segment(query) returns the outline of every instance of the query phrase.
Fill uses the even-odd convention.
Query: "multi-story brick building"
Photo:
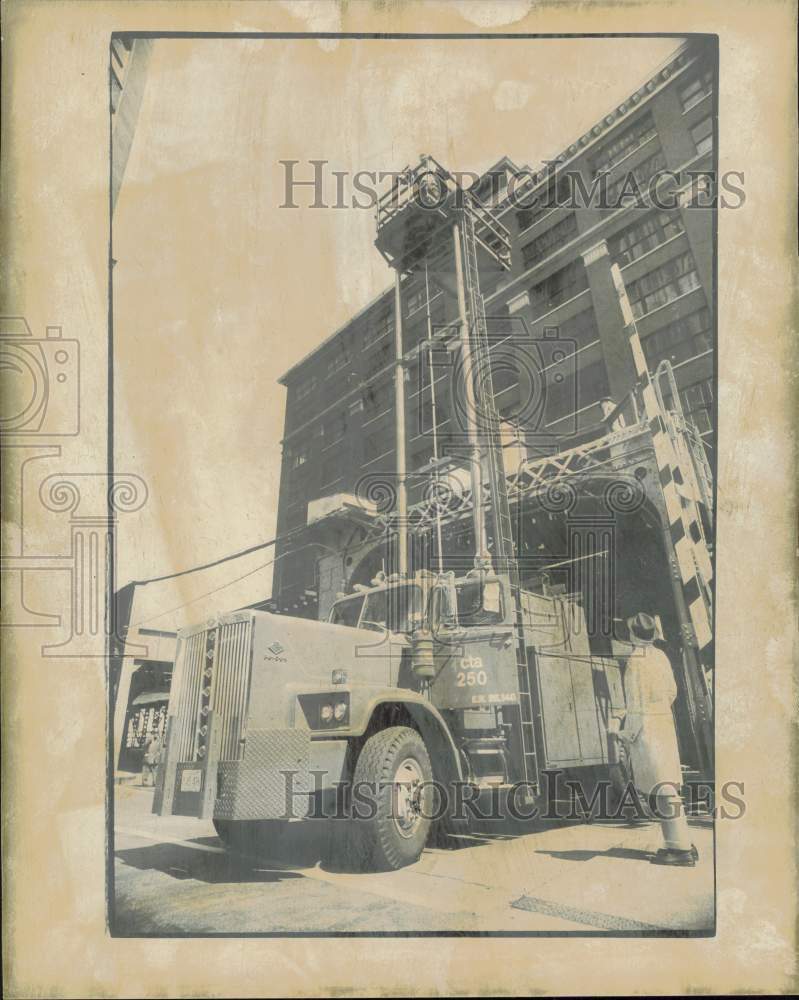
[[[672,364],[684,413],[693,421],[711,455],[714,430],[714,212],[702,206],[703,188],[696,175],[714,170],[716,52],[711,41],[701,39],[689,41],[641,87],[557,157],[556,165],[534,174],[503,157],[475,188],[512,235],[511,271],[480,274],[488,321],[498,330],[520,323],[534,341],[552,332],[573,345],[558,377],[550,383],[545,407],[536,420],[562,447],[599,422],[610,401],[619,404],[635,379],[627,346],[619,332],[625,328],[610,265],[618,263],[650,370],[665,358]],[[363,474],[393,468],[396,435],[394,421],[394,289],[388,289],[280,379],[288,389],[277,534],[292,536],[277,549],[273,597],[278,609],[313,616],[326,610],[319,605],[320,578],[337,559],[311,533],[304,535],[310,501],[354,492]],[[432,397],[425,345],[430,332],[457,319],[457,299],[435,275],[416,274],[402,283],[402,339],[406,368],[407,462],[411,475],[431,460]],[[500,414],[515,421],[529,391],[522,365],[507,364],[507,350],[493,375]],[[450,452],[447,434],[455,419],[445,393],[447,372],[435,372],[437,454]],[[636,189],[650,192],[641,200],[633,196]]]

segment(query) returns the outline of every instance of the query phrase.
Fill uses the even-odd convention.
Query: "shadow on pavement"
[[[598,857],[628,859],[650,862],[654,855],[651,851],[647,851],[628,848],[616,847],[601,851],[583,850],[568,850],[564,851],[538,850],[535,853],[562,860],[579,861],[588,861]]]
[[[116,852],[116,858],[124,864],[140,870],[158,871],[178,880],[192,880],[215,884],[246,883],[261,882],[268,883],[303,877],[297,872],[270,869],[255,859],[227,852],[221,853],[199,850],[190,846],[165,843],[138,848],[123,849]],[[217,847],[220,843],[214,838],[202,838],[192,842]]]
[[[330,873],[349,874],[368,874],[371,870],[351,854],[350,823],[345,820],[320,819],[299,821],[279,825],[256,821],[242,824],[233,842],[226,846],[222,839],[212,836],[196,838],[183,845],[170,842],[118,850],[115,854],[121,863],[137,869],[159,871],[178,880],[195,880],[211,883],[275,882],[302,877],[301,870],[317,866]],[[468,833],[432,836],[427,846],[435,849],[457,852],[514,840],[532,834],[588,824],[572,819],[539,818],[532,820],[475,820]],[[653,855],[645,851],[617,847],[602,851],[583,850],[541,851],[537,853],[564,860],[587,861],[597,857],[618,858],[648,862]],[[595,823],[627,829],[643,825],[640,821],[606,820]]]
[[[231,846],[231,850],[242,856],[296,869],[318,866],[324,871],[342,874],[369,874],[372,870],[351,854],[351,824],[345,820],[298,820],[281,827],[255,821],[242,826]],[[473,823],[468,833],[430,835],[427,848],[457,852],[510,841],[538,832],[582,824],[574,820],[548,820],[520,821],[506,818],[501,820],[478,820]]]

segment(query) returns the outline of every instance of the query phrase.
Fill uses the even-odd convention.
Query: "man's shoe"
[[[653,864],[670,866],[695,867],[698,860],[698,850],[693,844],[690,849],[685,850],[669,848],[662,848],[657,851],[652,861]]]

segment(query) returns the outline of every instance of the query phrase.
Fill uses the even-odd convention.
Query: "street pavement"
[[[442,932],[603,933],[712,932],[714,917],[713,833],[709,819],[689,820],[700,858],[697,868],[670,868],[650,864],[651,853],[661,844],[659,824],[647,822],[544,823],[482,826],[471,837],[451,838],[448,846],[426,849],[417,864],[392,873],[355,873],[338,861],[329,823],[299,823],[280,851],[265,849],[256,857],[233,853],[223,846],[210,822],[184,817],[154,817],[151,812],[153,790],[126,783],[116,787],[112,930],[119,935]]]

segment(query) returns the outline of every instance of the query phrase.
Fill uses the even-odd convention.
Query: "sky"
[[[275,532],[285,391],[276,380],[391,283],[393,276],[374,247],[374,211],[355,208],[310,208],[312,190],[297,188],[294,209],[286,207],[286,169],[280,161],[297,159],[296,178],[311,178],[310,159],[328,160],[326,198],[335,203],[334,171],[398,170],[429,152],[450,170],[484,171],[504,155],[533,167],[563,150],[644,81],[679,46],[679,38],[646,39],[380,40],[261,40],[163,39],[155,41],[137,129],[114,217],[115,468],[143,476],[150,490],[148,503],[119,527],[118,584],[179,571],[270,539]],[[271,568],[253,578],[269,597]]]

